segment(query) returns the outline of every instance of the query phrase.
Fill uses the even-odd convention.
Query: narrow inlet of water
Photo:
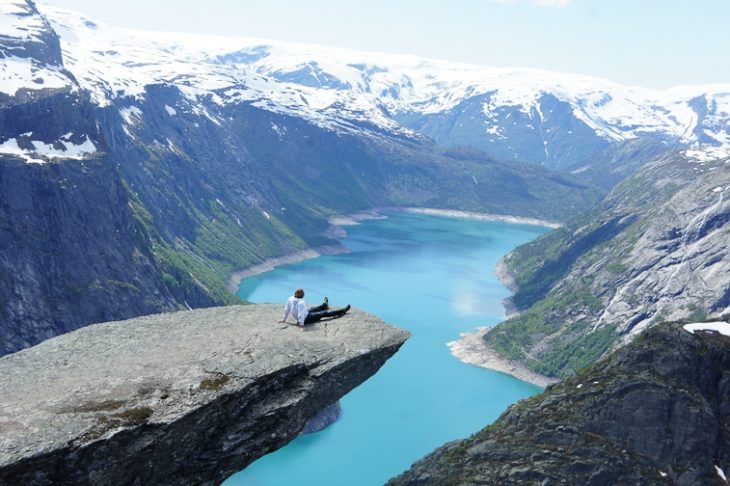
[[[284,302],[298,286],[304,288],[308,305],[317,305],[327,295],[333,308],[348,304],[374,314],[391,324],[408,329],[413,336],[377,374],[342,399],[342,418],[321,432],[301,436],[287,446],[264,457],[225,481],[226,486],[342,486],[377,486],[408,468],[414,461],[448,441],[469,436],[493,421],[512,403],[539,392],[540,388],[520,381],[506,375],[462,363],[451,355],[446,344],[477,326],[494,325],[505,317],[501,301],[510,293],[498,280],[494,271],[497,260],[517,246],[535,238],[549,229],[535,226],[395,212],[383,220],[373,220],[347,227],[348,235],[341,240],[351,251],[341,255],[321,257],[282,267],[244,280],[238,294],[251,302]]]

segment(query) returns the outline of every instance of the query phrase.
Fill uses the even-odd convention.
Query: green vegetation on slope
[[[667,319],[700,319],[727,306],[724,247],[723,232],[730,217],[718,202],[717,188],[727,172],[710,170],[724,167],[722,160],[711,167],[693,165],[679,153],[654,160],[616,187],[600,206],[574,219],[566,225],[514,250],[503,261],[517,288],[511,300],[520,313],[500,324],[485,335],[485,342],[503,357],[521,362],[535,372],[554,377],[566,377],[596,360],[627,339],[636,325],[646,326]],[[679,252],[690,242],[693,250]],[[718,264],[717,270],[704,270]]]

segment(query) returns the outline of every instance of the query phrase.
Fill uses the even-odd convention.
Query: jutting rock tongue
[[[301,333],[293,326],[277,323],[281,310],[279,305],[247,305],[178,312],[89,326],[0,359],[0,484],[217,484],[261,456],[286,444],[298,435],[308,420],[375,373],[400,347],[409,336],[408,332],[389,326],[376,317],[354,310],[324,327],[315,324],[309,332]]]

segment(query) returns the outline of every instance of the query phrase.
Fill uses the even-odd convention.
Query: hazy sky
[[[313,43],[373,51],[406,54],[493,66],[522,66],[595,75],[626,84],[661,88],[681,84],[730,83],[730,0],[339,0],[127,0],[120,2],[93,0],[44,0],[49,3],[70,8],[122,27],[255,37]]]

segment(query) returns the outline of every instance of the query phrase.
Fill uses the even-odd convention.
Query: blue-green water
[[[531,240],[547,230],[541,227],[393,212],[386,220],[369,221],[347,228],[349,235],[341,240],[351,251],[345,254],[322,257],[287,266],[244,280],[238,295],[253,302],[284,302],[297,286],[305,288],[308,305],[318,304],[326,294],[332,307],[351,305],[380,316],[387,322],[410,330],[413,336],[377,374],[342,399],[342,418],[322,432],[301,436],[285,447],[264,457],[232,477],[224,484],[254,486],[336,486],[379,485],[408,468],[413,462],[445,442],[470,435],[496,419],[513,402],[539,392],[539,388],[496,372],[467,365],[452,356],[446,344],[476,326],[495,324],[503,318],[502,299],[510,295],[493,273],[497,260],[518,245]]]

